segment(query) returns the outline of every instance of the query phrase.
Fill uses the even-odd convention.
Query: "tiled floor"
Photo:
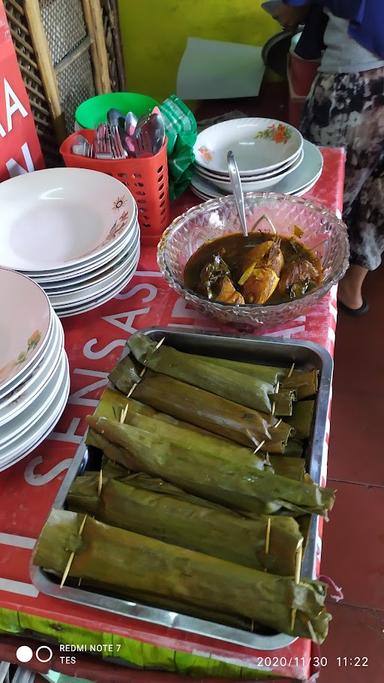
[[[328,476],[328,484],[337,489],[336,503],[329,522],[324,528],[322,572],[332,577],[336,584],[343,587],[344,600],[336,605],[329,603],[328,607],[333,616],[328,639],[321,648],[321,654],[328,661],[319,678],[319,683],[382,683],[384,679],[384,448],[381,430],[384,418],[384,266],[368,277],[365,293],[370,305],[369,313],[359,319],[340,313],[336,335],[335,367]],[[368,658],[368,667],[353,665],[365,663],[364,657]]]

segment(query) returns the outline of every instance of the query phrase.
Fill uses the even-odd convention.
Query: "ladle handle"
[[[235,157],[232,151],[228,151],[227,158],[228,169],[233,193],[243,233],[244,237],[248,237],[248,231],[245,210],[244,196],[242,189],[240,176]]]

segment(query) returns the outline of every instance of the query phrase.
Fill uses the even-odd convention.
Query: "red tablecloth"
[[[33,545],[40,532],[64,475],[85,432],[85,416],[94,410],[101,392],[107,381],[107,374],[118,360],[128,336],[138,329],[150,326],[176,326],[221,329],[215,321],[201,316],[169,289],[157,269],[155,248],[143,249],[138,271],[126,291],[96,310],[64,320],[65,342],[71,369],[71,395],[65,413],[49,438],[24,460],[0,475],[0,607],[24,614],[36,615],[60,622],[142,641],[156,645],[193,653],[256,668],[266,653],[146,623],[44,596],[30,583],[29,564]],[[310,340],[319,343],[333,353],[336,322],[335,291],[331,291],[317,306],[306,315],[268,332],[273,335]],[[341,209],[343,200],[344,154],[342,150],[326,149],[323,153],[325,162],[322,177],[309,195],[336,211]],[[311,646],[309,640],[299,639],[290,647],[273,653],[276,665],[273,670],[288,677],[305,679],[310,669]],[[198,200],[188,192],[173,208],[179,214]],[[322,533],[319,527],[319,559]]]

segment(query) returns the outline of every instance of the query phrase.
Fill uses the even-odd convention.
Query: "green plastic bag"
[[[172,95],[160,105],[160,110],[163,117],[168,141],[167,151],[168,155],[169,183],[170,196],[171,200],[176,198],[182,194],[189,185],[191,180],[194,158],[193,149],[197,136],[197,122],[191,110],[176,95]]]

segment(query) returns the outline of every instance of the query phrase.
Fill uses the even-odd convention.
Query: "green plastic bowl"
[[[81,128],[87,128],[94,129],[100,124],[106,122],[108,109],[115,108],[119,110],[125,115],[131,110],[138,117],[151,111],[154,107],[160,105],[157,101],[151,97],[137,93],[121,92],[117,92],[98,95],[83,102],[77,107],[75,115],[76,121]]]

